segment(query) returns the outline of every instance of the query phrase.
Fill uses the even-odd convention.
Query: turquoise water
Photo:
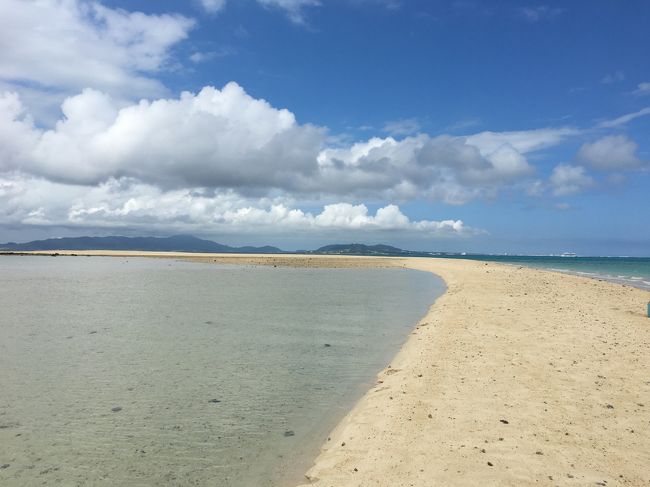
[[[444,288],[441,281],[428,273],[399,269],[300,269],[261,267],[225,266],[158,259],[0,256],[0,466],[0,486],[64,485],[69,486],[277,486],[299,481],[337,421],[374,381],[376,373],[387,365],[409,332]]]
[[[470,255],[458,258],[482,260],[518,264],[534,267],[561,271],[589,277],[598,278],[645,289],[650,291],[650,258],[628,257],[558,257],[536,256],[516,256]]]

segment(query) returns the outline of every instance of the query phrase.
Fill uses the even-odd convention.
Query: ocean
[[[600,279],[650,290],[650,258],[644,257],[569,257],[547,256],[507,256],[485,255],[468,255],[453,258],[459,258],[516,264],[552,270]]]
[[[377,373],[387,365],[414,326],[445,287],[441,280],[428,273],[401,269],[303,269],[218,265],[161,259],[94,257],[0,256],[0,454],[0,486],[64,485],[105,486],[114,485],[282,486],[301,480],[331,429],[373,382]]]

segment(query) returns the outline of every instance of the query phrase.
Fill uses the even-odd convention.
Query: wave
[[[546,267],[546,269],[567,274],[603,280],[620,284],[625,284],[634,287],[646,290],[650,290],[650,281],[645,277],[639,276],[619,275],[621,274],[614,275],[606,273],[593,272],[581,270],[575,270],[563,268],[551,267]]]

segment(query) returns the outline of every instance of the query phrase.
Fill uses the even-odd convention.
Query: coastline
[[[255,265],[339,267],[398,266],[432,272],[446,280],[447,292],[434,303],[388,367],[379,374],[377,384],[369,390],[336,427],[309,472],[307,485],[331,486],[530,485],[648,485],[650,477],[650,320],[644,316],[650,293],[638,289],[562,273],[494,263],[443,259],[275,255],[91,252],[76,251],[75,255],[114,255],[140,257],[163,257]]]
[[[336,428],[307,476],[309,485],[329,486],[529,485],[646,485],[650,480],[650,357],[647,352],[650,341],[650,320],[643,315],[650,293],[637,289],[556,272],[482,262],[412,259],[406,266],[436,273],[447,282],[448,292],[438,299],[375,385]]]

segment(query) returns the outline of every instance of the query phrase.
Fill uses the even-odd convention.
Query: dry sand
[[[96,252],[92,255],[138,255],[180,257],[227,263],[274,265],[346,267],[396,265],[433,272],[445,279],[449,289],[431,308],[387,369],[380,373],[376,384],[356,405],[333,432],[307,476],[307,485],[325,487],[488,485],[650,485],[650,319],[644,316],[650,293],[625,286],[563,274],[492,263],[438,259],[420,259],[282,256],[203,255],[144,253]]]

